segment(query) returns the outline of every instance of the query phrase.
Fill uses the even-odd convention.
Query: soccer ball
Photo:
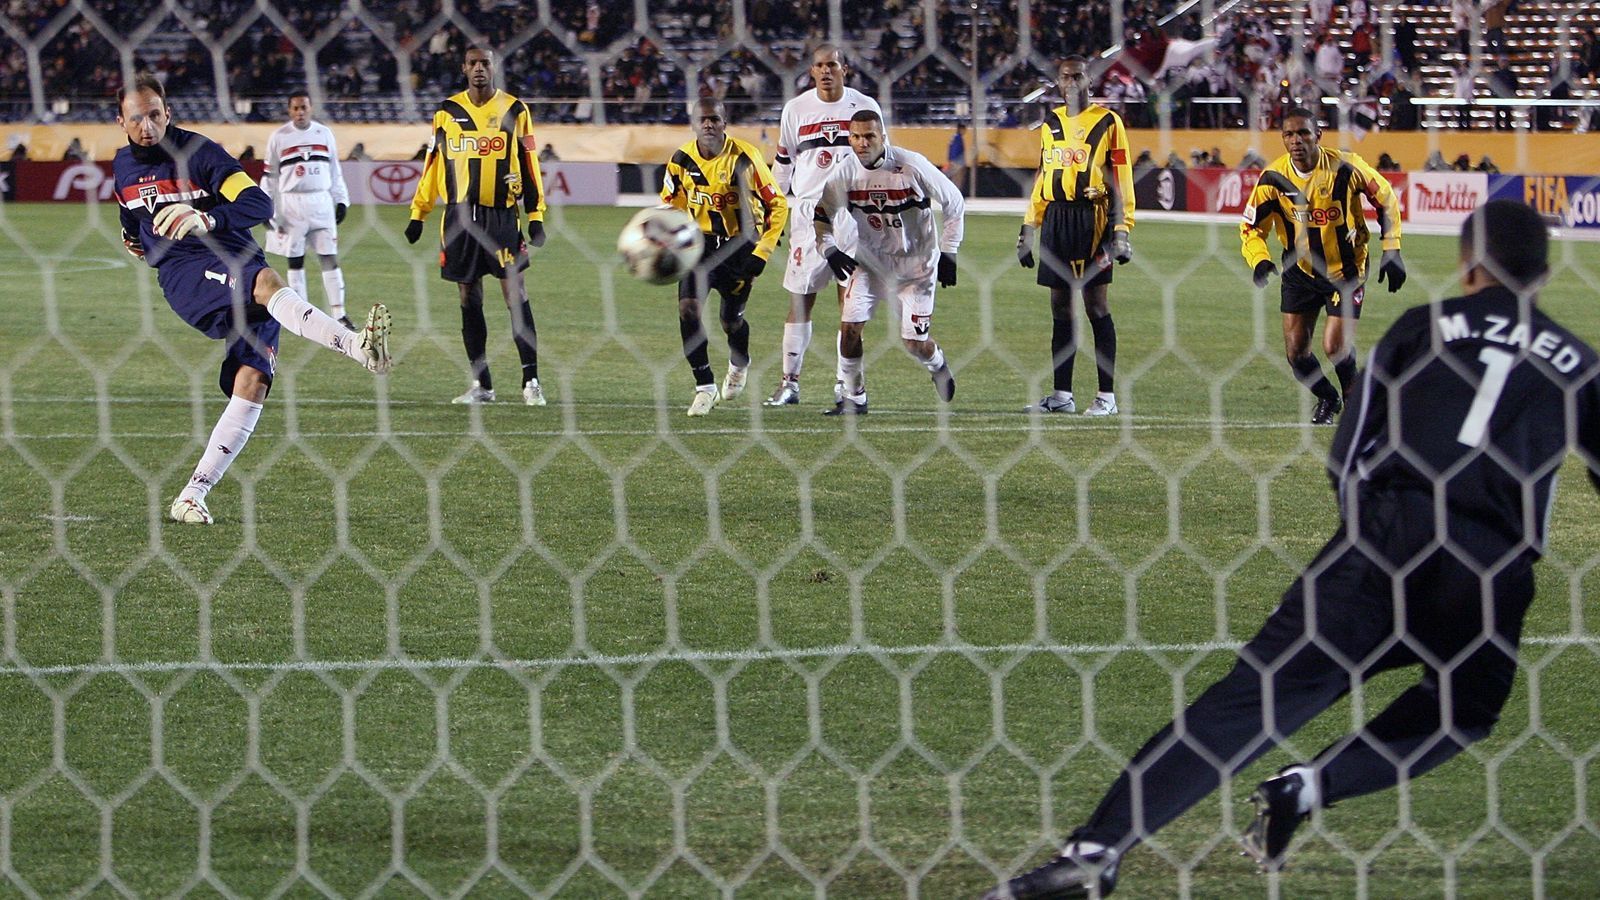
[[[684,211],[671,207],[659,207],[642,210],[631,219],[619,235],[617,246],[618,253],[630,274],[649,283],[666,284],[679,281],[698,263],[703,253],[704,241],[702,233],[692,218]]]

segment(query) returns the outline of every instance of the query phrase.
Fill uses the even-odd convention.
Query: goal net
[[[27,897],[147,894],[970,897],[1049,858],[1147,737],[1222,673],[1340,521],[1325,463],[1330,436],[1284,358],[1277,287],[1254,288],[1236,224],[1289,104],[1309,102],[1327,128],[1322,143],[1397,163],[1409,280],[1398,294],[1372,283],[1356,342],[1362,356],[1406,307],[1460,293],[1455,233],[1463,213],[1491,196],[1524,198],[1560,222],[1541,306],[1584,338],[1600,338],[1595,162],[1581,138],[1593,109],[1596,13],[1581,3],[1527,2],[1457,30],[1447,7],[1389,3],[801,2],[750,0],[330,3],[16,0],[0,10],[0,280],[0,719],[0,891]],[[652,205],[695,98],[722,99],[733,133],[773,157],[782,105],[810,87],[811,48],[826,40],[844,50],[850,85],[880,101],[892,143],[926,154],[968,194],[957,285],[939,290],[931,328],[960,387],[946,404],[901,342],[899,309],[881,308],[864,333],[870,416],[819,416],[832,405],[838,305],[831,287],[820,295],[796,406],[764,406],[784,375],[786,238],[751,293],[749,387],[695,418],[674,289],[635,282],[615,262],[615,238],[636,207]],[[1129,895],[1583,896],[1595,889],[1598,639],[1591,621],[1600,510],[1572,458],[1526,626],[1515,685],[1495,732],[1434,773],[1319,814],[1300,832],[1291,869],[1261,878],[1236,852],[1256,783],[1362,725],[1416,679],[1415,667],[1368,681],[1123,860]],[[115,89],[146,69],[163,79],[175,123],[259,156],[301,87],[337,139],[353,201],[336,249],[352,319],[380,300],[393,312],[394,373],[376,379],[285,333],[269,400],[249,445],[209,497],[216,525],[192,529],[165,520],[227,400],[216,391],[219,351],[170,312],[152,269],[124,255],[109,162],[120,146]],[[546,407],[521,402],[518,355],[496,281],[483,294],[496,403],[451,404],[470,382],[456,287],[438,277],[437,220],[411,245],[405,212],[435,109],[466,85],[462,56],[473,45],[496,51],[498,84],[529,103],[551,205],[527,274]],[[1053,392],[1050,295],[1017,261],[1016,243],[1061,57],[1085,55],[1097,98],[1127,120],[1137,199],[1131,262],[1114,268],[1115,416],[1022,412]],[[1095,400],[1101,333],[1075,301],[1077,411]],[[326,309],[333,258],[305,256],[306,299]],[[730,365],[714,298],[703,317],[718,382]],[[1465,153],[1469,171],[1424,171]]]

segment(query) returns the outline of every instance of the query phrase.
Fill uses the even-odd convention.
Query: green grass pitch
[[[946,409],[885,320],[869,326],[870,417],[845,423],[818,416],[832,383],[831,300],[823,299],[801,407],[768,411],[786,302],[774,264],[751,300],[753,389],[701,420],[683,416],[693,388],[679,348],[673,291],[623,279],[610,260],[627,209],[557,209],[529,276],[549,408],[449,406],[467,382],[454,289],[438,280],[431,247],[403,243],[403,210],[356,210],[340,234],[351,308],[382,299],[394,312],[399,368],[383,381],[286,333],[274,391],[252,442],[209,501],[219,524],[202,530],[161,521],[222,407],[214,375],[221,352],[167,310],[150,271],[122,256],[113,207],[0,207],[0,582],[4,621],[0,692],[0,896],[549,893],[568,895],[970,897],[1005,869],[1033,866],[1087,813],[1128,753],[1222,670],[1336,522],[1321,459],[1331,432],[1306,426],[1310,404],[1283,364],[1276,292],[1251,289],[1232,225],[1141,224],[1111,293],[1119,332],[1119,418],[1030,418],[1019,411],[1048,387],[1046,297],[1013,261],[1014,216],[971,216],[958,288],[940,292],[933,330],[955,366],[960,392]],[[1294,756],[1276,751],[1125,861],[1119,896],[1590,896],[1596,890],[1600,661],[1592,617],[1600,505],[1570,462],[1514,696],[1495,736],[1406,790],[1346,803],[1321,815],[1281,876],[1259,876],[1234,851],[1254,782]],[[1370,294],[1360,336],[1367,348],[1403,307],[1454,291],[1453,240],[1413,235],[1405,244],[1411,280],[1400,295]],[[1562,244],[1544,305],[1584,337],[1600,340],[1600,244]],[[1383,706],[1415,674],[1384,676],[1295,736],[1305,755]],[[488,284],[491,359],[502,398],[517,394],[508,318]],[[1093,396],[1093,362],[1079,357],[1078,396]]]

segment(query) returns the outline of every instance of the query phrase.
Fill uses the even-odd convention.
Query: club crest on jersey
[[[153,213],[159,194],[160,189],[157,183],[146,184],[138,185],[138,201],[145,206],[148,211]]]
[[[824,138],[830,143],[836,142],[841,130],[839,122],[824,122],[819,125],[819,129]]]
[[[507,186],[509,194],[513,197],[521,197],[523,189],[521,175],[516,173],[508,173],[503,179]]]
[[[868,192],[868,199],[870,203],[880,208],[886,206],[888,199],[888,195],[886,191],[875,191]]]

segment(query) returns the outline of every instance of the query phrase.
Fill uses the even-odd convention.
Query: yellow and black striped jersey
[[[1025,220],[1026,224],[1037,226],[1042,222],[1045,208],[1052,201],[1090,200],[1096,203],[1098,232],[1107,220],[1117,230],[1129,231],[1133,227],[1135,202],[1129,149],[1125,128],[1118,114],[1096,104],[1090,104],[1076,116],[1069,115],[1064,106],[1051,110],[1041,131],[1041,161]]]
[[[1267,242],[1267,234],[1275,232],[1285,250],[1282,266],[1297,265],[1305,274],[1324,277],[1333,282],[1361,281],[1366,277],[1369,230],[1361,203],[1363,195],[1378,212],[1382,249],[1401,249],[1401,217],[1398,199],[1389,181],[1353,152],[1321,148],[1317,164],[1307,176],[1297,173],[1287,153],[1264,170],[1244,210],[1240,230],[1242,255],[1251,268],[1272,258]]]
[[[721,238],[744,234],[755,244],[755,255],[766,260],[774,250],[788,218],[788,206],[758,148],[731,136],[726,138],[722,150],[710,159],[701,156],[696,141],[690,141],[675,151],[666,166],[661,194],[662,202],[687,211],[706,234]]]
[[[530,220],[542,220],[545,207],[544,189],[530,115],[524,102],[498,89],[484,105],[473,104],[466,90],[445,100],[433,118],[433,132],[424,169],[411,205],[411,219],[424,220],[440,197],[448,204],[472,204],[492,208],[515,207],[520,203]]]

